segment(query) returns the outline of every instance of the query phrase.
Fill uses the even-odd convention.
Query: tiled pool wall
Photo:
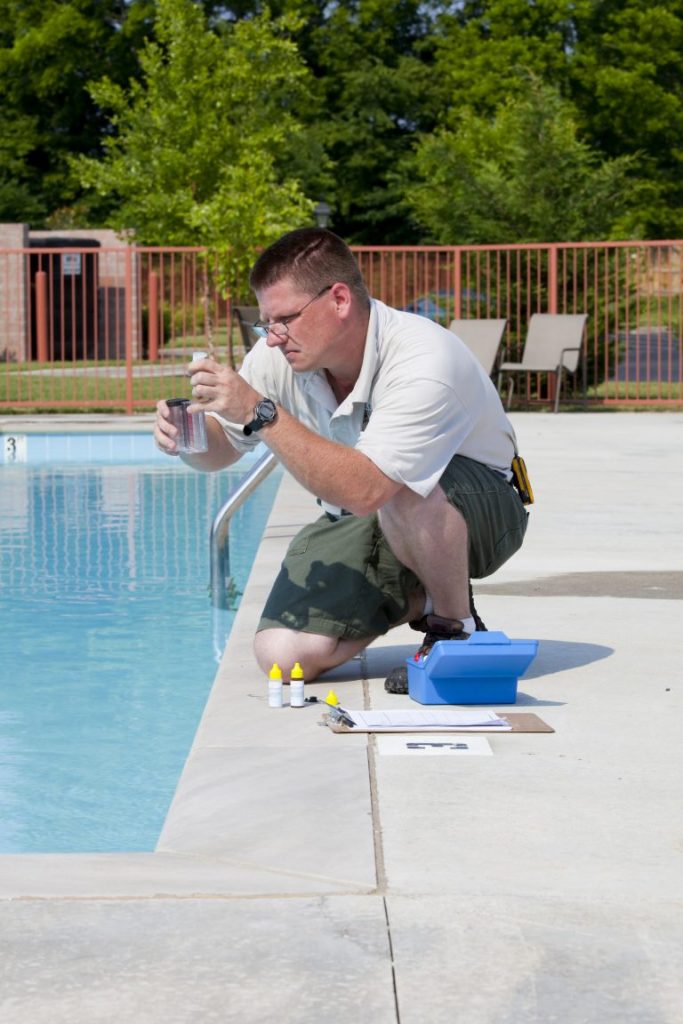
[[[86,433],[43,433],[0,431],[0,464],[31,464],[63,462],[145,462],[169,460],[167,456],[156,448],[150,428],[148,432]]]

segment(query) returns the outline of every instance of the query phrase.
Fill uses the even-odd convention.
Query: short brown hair
[[[356,260],[349,247],[339,236],[324,228],[311,227],[293,230],[269,246],[257,259],[250,274],[250,284],[254,292],[268,287],[288,276],[305,293],[315,294],[329,285],[339,282],[346,283],[354,295],[366,306],[369,302],[369,295]]]

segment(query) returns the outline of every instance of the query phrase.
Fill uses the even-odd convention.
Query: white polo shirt
[[[482,463],[510,478],[510,468],[516,445],[514,432],[491,380],[466,346],[450,331],[423,317],[394,309],[377,300],[372,300],[363,364],[357,382],[348,397],[339,405],[322,370],[296,374],[278,348],[269,348],[262,338],[246,356],[240,374],[260,393],[272,399],[316,433],[362,452],[391,478],[425,497],[432,491],[453,455],[457,453]],[[232,445],[243,454],[260,443],[258,433],[245,438],[241,424],[234,424],[215,413]]]

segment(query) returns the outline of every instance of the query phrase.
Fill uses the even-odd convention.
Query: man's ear
[[[336,282],[331,289],[331,295],[334,300],[337,314],[341,319],[345,319],[349,315],[352,304],[352,294],[348,285],[342,282]]]

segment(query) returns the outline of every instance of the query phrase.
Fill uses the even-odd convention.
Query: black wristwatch
[[[274,422],[278,416],[276,405],[272,400],[265,398],[257,403],[254,410],[254,419],[243,427],[243,433],[247,436]]]

